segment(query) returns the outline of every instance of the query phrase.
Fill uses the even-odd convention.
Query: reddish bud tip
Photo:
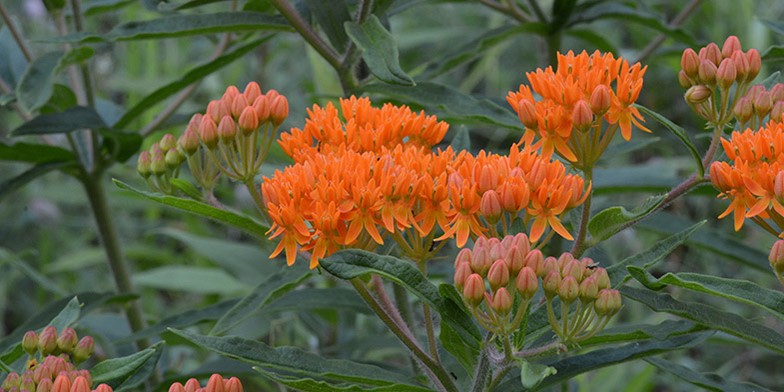
[[[490,284],[491,290],[496,290],[501,287],[505,286],[509,281],[510,273],[507,265],[505,260],[501,259],[497,259],[492,265],[489,270],[487,276],[488,283]]]
[[[201,386],[198,380],[194,378],[188,379],[184,386],[186,392],[196,392]]]
[[[264,95],[261,95],[254,101],[252,106],[256,112],[259,124],[262,124],[269,121],[270,117],[271,107],[270,102],[268,97]]]
[[[456,268],[454,276],[454,284],[458,291],[462,291],[464,287],[466,279],[473,273],[469,262],[461,262]]]
[[[38,336],[35,331],[29,331],[25,333],[25,334],[22,340],[22,347],[28,354],[32,356],[38,349]]]
[[[746,56],[749,64],[749,72],[747,78],[748,82],[752,80],[759,74],[761,67],[761,57],[759,52],[755,49],[751,49],[746,52]]]
[[[70,392],[92,392],[88,382],[86,378],[82,376],[77,376],[73,381],[71,387]]]
[[[699,67],[698,72],[698,78],[701,83],[708,85],[714,85],[716,81],[717,65],[711,61],[707,60],[702,60]]]
[[[590,276],[581,281],[579,287],[579,297],[581,301],[585,303],[593,301],[597,298],[599,289],[596,277]]]
[[[520,270],[520,271],[515,282],[517,290],[525,300],[527,300],[533,297],[538,289],[538,279],[536,275],[535,270],[527,266]]]
[[[749,96],[744,96],[738,100],[733,110],[734,117],[741,123],[745,123],[749,121],[754,112],[752,101]]]
[[[57,348],[57,331],[54,326],[49,326],[44,328],[39,336],[38,345],[39,350],[41,351],[42,355],[47,355],[51,354],[55,352]]]
[[[78,338],[76,333],[72,328],[68,327],[63,330],[59,335],[57,342],[58,349],[62,352],[70,354],[75,347],[78,341]],[[176,151],[176,149],[170,151]]]
[[[38,383],[35,392],[51,392],[53,387],[53,382],[51,378],[47,378],[45,379],[41,379]],[[95,391],[98,392],[98,390]]]
[[[178,140],[178,146],[183,152],[189,156],[197,152],[199,147],[199,136],[197,131],[188,127]]]
[[[245,135],[249,135],[258,129],[260,124],[258,117],[254,108],[252,107],[246,107],[239,116],[238,125]]]
[[[622,306],[620,294],[617,290],[609,289],[603,289],[599,291],[596,301],[594,303],[594,309],[597,315],[602,316],[610,316],[618,312]]]
[[[165,153],[160,149],[158,145],[153,145],[150,150],[151,158],[151,162],[150,169],[153,174],[157,175],[161,175],[167,171],[167,165],[165,159]]]
[[[731,58],[725,58],[720,64],[717,70],[716,77],[717,83],[719,87],[725,90],[729,89],[735,81],[737,77],[737,71],[735,63]]]
[[[159,145],[161,149],[164,153],[172,149],[176,148],[176,141],[175,137],[171,134],[166,133],[159,142]]]
[[[71,383],[70,379],[67,374],[61,372],[56,378],[53,383],[51,392],[70,392],[71,387]]]
[[[212,149],[217,148],[218,140],[217,125],[209,116],[204,116],[200,124],[199,129],[199,136],[202,142],[207,148]]]
[[[236,96],[240,95],[240,93],[237,87],[233,85],[229,86],[228,86],[224,93],[221,100],[225,100],[231,102]]]
[[[769,261],[771,266],[777,274],[781,275],[784,271],[784,240],[777,240],[773,245],[770,252],[769,257]]]
[[[93,354],[94,348],[94,339],[90,336],[85,336],[81,339],[80,339],[73,351],[73,354],[72,354],[74,362],[78,364],[86,360]]]
[[[543,284],[542,285],[546,298],[550,299],[556,295],[560,286],[561,280],[560,274],[557,269],[553,269],[549,271],[543,280]]]
[[[569,304],[578,298],[579,292],[579,286],[577,280],[573,276],[569,275],[564,277],[563,277],[558,288],[558,295],[565,304]]]
[[[490,302],[490,307],[497,313],[501,315],[507,315],[511,311],[513,303],[513,299],[509,292],[503,287],[499,287],[495,292]]]
[[[270,113],[270,118],[274,126],[278,126],[287,118],[289,110],[288,102],[285,96],[279,95],[271,102]]]
[[[249,104],[251,104],[255,101],[257,97],[261,96],[261,89],[259,85],[254,81],[250,81],[246,86],[243,92],[244,97]]]
[[[482,301],[485,297],[485,289],[484,282],[481,276],[476,273],[472,274],[466,279],[463,291],[463,296],[467,304],[472,307],[475,307],[481,304]]]
[[[236,135],[236,128],[234,120],[231,116],[224,116],[221,120],[217,128],[217,132],[218,136],[223,143],[231,143],[234,139]]]
[[[231,114],[233,118],[238,118],[241,114],[249,105],[249,104],[244,95],[236,95],[231,102]]]
[[[756,114],[759,118],[763,118],[771,111],[772,107],[772,102],[770,93],[767,91],[763,91],[754,99],[753,104],[754,110]]]
[[[208,381],[206,388],[206,392],[224,392],[224,381],[222,376],[218,374],[213,374]]]
[[[225,392],[244,392],[242,384],[240,380],[236,377],[231,377],[230,379],[226,380],[224,385],[225,387]]]
[[[169,387],[168,392],[185,392],[185,388],[184,387],[181,383],[177,382],[175,382]]]
[[[105,384],[101,384],[92,392],[113,392],[113,390],[109,385]]]
[[[612,98],[612,94],[608,86],[601,84],[596,86],[591,94],[590,101],[590,107],[593,114],[597,116],[601,116],[608,111],[611,105]]]
[[[593,123],[593,113],[588,103],[584,100],[579,100],[576,104],[573,110],[572,116],[573,126],[578,130],[583,132],[589,130]]]
[[[736,51],[742,51],[740,40],[735,36],[729,36],[725,41],[722,47],[721,53],[723,58],[728,58],[732,56]]]
[[[700,58],[694,50],[688,47],[682,54],[681,63],[681,68],[685,75],[692,79],[697,76],[699,66],[700,62]]]
[[[704,48],[700,52],[699,56],[703,59],[708,60],[717,66],[723,58],[721,51],[718,46],[714,43],[710,43]]]
[[[491,224],[495,224],[500,218],[502,213],[502,209],[498,193],[494,190],[490,189],[483,194],[480,201],[480,214]]]

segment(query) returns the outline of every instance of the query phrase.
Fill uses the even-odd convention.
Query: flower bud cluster
[[[219,374],[213,374],[208,381],[206,386],[202,387],[197,379],[193,378],[189,379],[184,385],[178,382],[173,383],[168,390],[170,392],[243,392],[243,387],[239,379],[235,377],[228,378],[224,378]]]
[[[137,164],[137,172],[146,180],[149,187],[156,191],[170,194],[174,192],[170,179],[178,177],[180,165],[185,161],[185,153],[178,146],[175,137],[171,134],[165,134],[159,142],[155,143],[147,150],[140,152]]]
[[[465,304],[483,327],[496,334],[507,336],[518,329],[530,303],[541,287],[545,300],[552,329],[564,343],[576,342],[597,334],[621,307],[621,298],[618,291],[612,289],[607,271],[603,268],[596,266],[590,258],[575,259],[570,253],[564,253],[558,258],[544,256],[540,250],[532,248],[527,236],[521,233],[514,236],[507,236],[503,239],[479,237],[472,249],[466,248],[460,251],[455,261],[454,284],[461,294]],[[556,318],[553,308],[556,297],[560,300],[562,308],[561,319]]]
[[[22,340],[22,347],[30,357],[27,363],[26,370],[21,374],[12,371],[0,385],[0,392],[22,391],[39,392],[111,392],[112,388],[105,384],[100,384],[93,389],[93,380],[88,370],[77,370],[76,365],[88,359],[92,354],[94,346],[94,339],[88,335],[80,339],[72,328],[66,328],[58,334],[57,330],[51,326],[43,329],[39,334],[34,331],[27,331]]]
[[[749,88],[746,94],[738,99],[733,109],[733,113],[740,126],[741,129],[750,128],[756,130],[765,124],[768,117],[771,121],[782,122],[784,114],[784,84],[778,82],[768,90],[762,85],[755,85]]]
[[[183,162],[187,162],[190,170],[199,186],[210,193],[222,173],[234,181],[246,183],[254,179],[269,150],[278,127],[288,117],[288,100],[273,89],[263,94],[258,84],[251,81],[241,93],[236,86],[229,86],[221,98],[210,102],[204,113],[197,113],[192,116],[183,134],[177,140],[171,135],[167,135],[147,152],[140,154],[138,166],[139,174],[148,179],[160,171],[167,185],[153,184],[153,189],[169,193],[173,190],[168,181]],[[171,172],[164,173],[168,167]]]
[[[744,52],[737,37],[731,36],[726,39],[721,49],[714,43],[710,43],[697,52],[688,47],[683,53],[678,78],[680,85],[687,89],[684,98],[696,113],[713,124],[725,124],[731,120],[739,97],[744,96],[754,78],[760,73],[761,61],[760,53],[754,48]],[[735,92],[731,93],[732,86],[735,86]]]

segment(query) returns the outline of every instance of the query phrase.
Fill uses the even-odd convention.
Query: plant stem
[[[268,0],[279,11],[302,37],[337,71],[340,72],[341,64],[338,54],[324,41],[315,32],[291,5],[285,0]]]
[[[424,365],[429,377],[437,389],[442,391],[457,392],[458,390],[446,370],[437,363],[423,351],[409,331],[404,327],[398,324],[382,305],[374,298],[365,285],[359,278],[354,278],[349,281],[357,292],[382,321],[414,355],[416,359]]]
[[[85,176],[81,179],[89,200],[97,226],[99,235],[119,294],[130,294],[134,292],[130,276],[129,268],[122,254],[115,227],[111,216],[106,197],[106,193],[102,183],[102,177],[100,173],[90,177]],[[139,301],[134,299],[125,310],[132,331],[137,332],[144,329],[146,325]],[[141,339],[136,342],[141,349],[149,346],[147,339]]]
[[[512,363],[510,363],[503,366],[492,378],[490,383],[485,387],[485,392],[491,392],[500,381],[507,375],[510,370],[514,367]]]
[[[429,305],[423,302],[423,315],[425,323],[430,354],[433,358],[435,362],[440,364],[440,359],[434,329],[433,316]],[[417,263],[423,275],[427,277],[427,260]]]
[[[675,28],[681,25],[697,8],[700,4],[702,0],[691,0],[669,24],[669,27]],[[667,36],[664,34],[660,34],[646,46],[634,62],[641,62],[651,55],[663,43]]]
[[[593,190],[591,190],[582,207],[582,212],[577,237],[571,250],[572,255],[576,258],[579,258],[585,250],[585,241],[587,234],[587,228],[590,217],[590,210]],[[584,170],[585,182],[590,183],[592,180],[592,169],[590,166]]]
[[[9,30],[12,35],[18,46],[22,52],[27,62],[32,62],[33,58],[31,52],[24,42],[24,41],[18,30],[17,30],[10,17],[3,3],[0,3],[0,15],[5,23],[6,26]]]
[[[487,379],[490,374],[490,363],[487,352],[488,348],[487,349],[488,340],[486,339],[481,348],[478,359],[472,379],[473,379],[473,384],[470,390],[472,392],[479,392],[484,391],[487,383]]]
[[[407,292],[403,287],[397,284],[393,284],[393,294],[402,319],[405,324],[410,325],[413,317],[411,307],[408,299]],[[415,374],[419,372],[415,358],[410,358],[412,368]]]
[[[516,357],[525,358],[541,355],[550,351],[555,350],[559,350],[565,347],[564,344],[557,340],[542,346],[526,350],[522,350],[514,354]]]
[[[90,107],[95,107],[95,99],[93,89],[92,77],[90,72],[88,63],[86,61],[80,63],[79,67],[81,72],[81,78],[84,85],[84,91],[87,103]],[[79,32],[83,31],[83,16],[81,12],[80,0],[71,0],[71,5],[73,17],[75,31]]]

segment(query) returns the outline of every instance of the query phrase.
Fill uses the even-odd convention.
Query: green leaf
[[[665,199],[667,194],[649,197],[639,206],[630,211],[621,206],[610,207],[598,213],[589,220],[588,227],[589,232],[591,235],[591,243],[595,245],[611,237],[626,228],[643,219],[656,210]]]
[[[544,379],[536,389],[540,389],[569,380],[578,375],[589,371],[637,359],[660,354],[668,351],[687,349],[700,343],[710,336],[710,331],[673,337],[666,340],[653,340],[631,343],[623,346],[598,349],[584,354],[572,356],[545,364],[556,369],[557,373]]]
[[[766,63],[770,63],[784,61],[784,45],[775,45],[767,48],[762,55],[762,60]]]
[[[617,19],[624,23],[636,23],[651,28],[679,41],[685,43],[689,46],[698,46],[694,38],[682,29],[671,27],[662,15],[653,14],[642,9],[633,7],[619,2],[589,2],[586,4],[597,4],[580,13],[569,22],[567,28],[582,23],[589,23],[603,19]]]
[[[163,290],[178,291],[201,294],[234,294],[250,289],[247,285],[230,276],[223,269],[204,267],[176,265],[177,266],[164,266],[134,274],[133,279],[135,285]]]
[[[79,319],[81,310],[81,304],[79,301],[78,297],[73,297],[66,305],[61,312],[50,321],[48,325],[53,326],[59,331],[71,326]]]
[[[254,366],[254,369],[262,374],[266,377],[281,384],[291,387],[298,391],[311,392],[330,392],[334,391],[355,392],[425,392],[432,391],[432,389],[417,386],[401,384],[397,384],[381,386],[368,387],[350,384],[337,385],[323,381],[314,380],[313,378],[305,378],[289,376],[281,374],[277,374]]]
[[[119,339],[116,343],[125,343],[138,341],[138,340],[160,335],[165,332],[170,328],[184,328],[193,326],[206,321],[213,321],[218,319],[230,309],[238,303],[240,299],[232,299],[214,304],[201,309],[193,309],[174,315],[167,317],[148,327],[129,336]]]
[[[76,106],[59,113],[45,114],[40,115],[25,123],[12,131],[11,136],[51,134],[67,133],[82,129],[92,129],[105,128],[106,126],[103,120],[93,109],[86,107]]]
[[[531,362],[523,360],[520,360],[521,367],[520,376],[521,383],[524,388],[529,389],[534,387],[541,383],[546,377],[557,374],[557,369],[546,365]]]
[[[0,200],[6,197],[13,192],[19,189],[28,183],[37,178],[52,171],[75,166],[74,162],[50,162],[48,163],[42,163],[35,166],[12,178],[0,183]]]
[[[123,114],[121,118],[112,126],[119,129],[126,127],[143,113],[155,107],[156,104],[177,93],[189,85],[213,73],[240,58],[256,48],[262,43],[272,37],[270,35],[263,38],[253,41],[204,64],[198,66],[185,73],[181,78],[160,87],[146,96]]]
[[[394,38],[384,27],[375,15],[371,15],[364,23],[345,22],[345,31],[351,39],[363,53],[363,58],[374,75],[381,80],[387,83],[408,86],[415,86],[415,81],[401,69],[399,63],[397,45]]]
[[[386,97],[413,104],[434,110],[440,110],[444,112],[438,117],[443,120],[454,120],[462,122],[475,122],[490,124],[517,131],[522,136],[522,125],[516,115],[510,111],[486,99],[481,99],[462,93],[455,89],[444,85],[428,82],[420,82],[416,86],[410,87],[386,84],[373,84],[363,87],[364,92],[382,94]]]
[[[470,133],[465,126],[460,126],[454,136],[451,143],[452,148],[457,152],[464,151],[470,151],[471,147]]]
[[[162,348],[162,343],[157,343],[151,347],[125,357],[110,359],[101,362],[92,367],[90,371],[95,385],[105,383],[116,389],[121,386],[126,387],[131,387],[125,384],[128,380],[132,379],[135,374],[145,367],[148,361],[156,361]]]
[[[92,16],[120,9],[135,2],[132,0],[94,0],[92,1],[84,1],[82,5],[82,9],[84,16]]]
[[[58,296],[63,296],[68,295],[68,291],[64,289],[56,282],[45,276],[36,269],[20,258],[16,255],[4,248],[0,248],[0,264],[8,263],[26,275],[41,288]]]
[[[752,383],[744,382],[740,383],[727,380],[715,373],[701,373],[676,363],[659,358],[646,358],[645,361],[661,370],[674,375],[690,383],[705,389],[720,392],[740,392],[744,391],[753,392],[760,392],[771,391],[768,389]]]
[[[292,31],[291,27],[282,16],[243,11],[222,12],[207,14],[178,14],[145,21],[131,21],[115,27],[107,34],[77,33],[49,40],[53,42],[84,42],[96,43],[114,41],[169,38],[227,32],[236,32],[261,30],[268,31]]]
[[[444,349],[454,356],[467,372],[473,372],[479,353],[479,346],[467,345],[459,333],[448,324],[442,322],[439,339]],[[462,299],[454,285],[444,283],[439,286],[439,291],[442,298],[448,300],[457,305],[460,311],[467,312],[463,305]]]
[[[203,197],[201,191],[194,185],[190,182],[179,178],[173,178],[169,180],[173,186],[181,191],[186,195],[191,198],[198,201],[203,201]]]
[[[98,130],[104,138],[101,148],[117,162],[124,162],[137,153],[143,142],[143,138],[140,134],[131,132],[121,132],[110,130]]]
[[[114,387],[114,391],[118,392],[129,391],[138,391],[138,387],[144,383],[149,381],[156,369],[158,363],[163,353],[163,349],[158,347],[160,343],[152,347],[155,351],[153,355],[151,356],[132,372],[129,377],[125,378],[122,382]],[[131,365],[127,368],[130,369]]]
[[[339,53],[343,53],[347,47],[349,41],[344,24],[351,21],[351,16],[349,12],[348,6],[345,0],[331,0],[328,2],[321,0],[306,0],[305,2],[319,25],[329,40],[332,45]]]
[[[64,162],[76,160],[73,153],[66,149],[59,147],[42,144],[22,143],[7,144],[0,142],[0,160],[4,160],[33,163]]]
[[[263,313],[269,313],[285,311],[308,311],[330,309],[334,309],[342,311],[348,311],[356,313],[370,313],[371,311],[363,300],[353,290],[342,288],[300,288],[300,289],[288,292],[264,306],[262,310]]]
[[[197,345],[226,357],[248,363],[265,371],[280,374],[294,375],[326,381],[333,381],[375,386],[419,386],[406,376],[371,365],[340,359],[327,359],[294,347],[286,347],[272,348],[262,342],[236,337],[220,337],[204,336],[181,330],[170,329],[173,333]]]
[[[681,287],[691,290],[744,303],[761,308],[784,320],[784,295],[781,291],[767,289],[747,280],[731,279],[694,273],[668,273],[658,279],[644,269],[630,265],[628,269],[632,277],[650,289],[658,291],[670,285]]]
[[[702,158],[696,147],[686,133],[684,129],[671,121],[662,115],[648,108],[641,105],[634,104],[633,106],[639,110],[652,117],[667,128],[670,132],[676,136],[689,151],[697,165],[698,173],[701,178],[704,174],[705,169],[703,165]]]
[[[210,335],[218,335],[224,333],[256,313],[271,301],[285,293],[295,288],[303,281],[311,276],[309,269],[305,265],[305,263],[296,263],[293,266],[281,269],[277,272],[269,276],[264,280],[251,292],[219,319],[210,332]]]
[[[594,346],[615,343],[635,341],[651,339],[664,340],[671,337],[697,332],[704,331],[706,327],[698,325],[690,321],[684,320],[666,320],[658,324],[649,324],[623,325],[605,329],[598,335],[581,342],[580,346],[584,348]]]
[[[596,33],[594,30],[584,29],[567,29],[565,32],[566,35],[582,40],[584,42],[594,46],[598,50],[605,52],[617,53],[618,51],[615,45],[608,40],[605,35]]]
[[[442,318],[442,323],[448,324],[460,337],[466,345],[478,351],[481,335],[472,318],[450,299],[441,297],[437,288],[410,262],[391,256],[385,256],[360,250],[342,250],[327,258],[320,261],[320,266],[337,277],[346,280],[373,273],[386,277],[402,286],[438,311]]]
[[[28,112],[34,112],[48,101],[52,95],[57,74],[66,66],[75,63],[86,60],[94,54],[94,49],[86,47],[79,47],[73,49],[66,53],[61,51],[49,52],[42,55],[29,64],[16,87],[15,94],[17,101],[24,110]]]
[[[626,297],[646,305],[656,312],[667,312],[696,322],[706,326],[754,343],[778,353],[784,353],[784,337],[777,332],[763,325],[750,321],[746,318],[737,314],[720,310],[711,306],[699,303],[678,301],[666,294],[658,294],[646,289],[641,289],[625,286],[621,288],[621,293]]]
[[[784,22],[783,22],[776,20],[761,20],[763,24],[764,24],[774,32],[780,35],[784,35]]]
[[[230,225],[257,237],[264,238],[264,235],[269,229],[254,219],[250,217],[240,213],[214,207],[204,203],[192,200],[138,190],[123,182],[113,178],[113,181],[117,187],[148,199],[188,212],[215,220],[216,221]]]

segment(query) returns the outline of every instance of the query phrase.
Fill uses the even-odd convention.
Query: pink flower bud
[[[744,54],[741,51],[737,51],[732,54],[731,59],[735,65],[737,76],[736,80],[740,82],[746,81],[748,76],[749,70],[749,65],[748,60]]]
[[[597,267],[592,275],[596,278],[598,287],[599,290],[611,288],[611,284],[609,276],[605,268]]]
[[[71,382],[68,376],[64,373],[58,375],[54,382],[51,391],[54,392],[70,392],[71,386]]]
[[[739,99],[733,109],[733,113],[736,119],[741,123],[745,123],[749,121],[754,113],[754,110],[751,98],[748,96],[744,96]]]
[[[113,392],[113,390],[109,385],[105,384],[101,384],[92,392]]]
[[[525,266],[529,267],[534,270],[535,274],[539,277],[543,277],[545,274],[543,270],[544,268],[544,257],[540,249],[533,249],[526,255],[525,260]]]
[[[549,299],[555,296],[558,292],[559,287],[561,283],[561,277],[559,271],[555,269],[549,271],[543,281],[542,285],[544,292],[546,298]]]
[[[485,246],[475,246],[473,252],[471,263],[471,267],[473,271],[483,277],[487,272],[492,264],[493,260],[491,259],[489,249]]]
[[[62,352],[70,354],[75,347],[78,341],[78,338],[76,333],[72,328],[68,327],[63,330],[60,334],[57,340],[58,349]],[[176,149],[172,151],[176,151]]]
[[[502,259],[497,259],[492,265],[489,270],[487,276],[488,283],[490,284],[491,290],[496,290],[500,287],[506,286],[509,281],[510,273],[505,261]]]
[[[470,264],[472,259],[472,250],[468,248],[462,248],[458,253],[458,254],[455,259],[454,266],[456,270],[459,264],[466,263],[466,262]]]
[[[254,102],[257,97],[261,96],[261,89],[259,85],[254,81],[250,81],[246,86],[243,92],[243,94],[247,102],[251,104]]]
[[[198,132],[194,130],[189,127],[180,137],[178,140],[178,147],[189,156],[197,152],[199,147],[199,137]]]
[[[735,81],[737,76],[737,72],[736,68],[735,63],[732,59],[726,57],[720,64],[717,71],[716,76],[717,83],[719,87],[725,90],[730,88]]]
[[[681,60],[681,68],[685,75],[692,79],[696,77],[697,75],[700,62],[700,58],[694,50],[690,48],[686,48],[683,53]]]
[[[584,132],[591,128],[593,121],[593,114],[591,109],[588,103],[584,100],[580,100],[575,104],[572,115],[573,126],[578,130]]]
[[[491,189],[483,193],[480,202],[480,214],[491,224],[495,224],[501,218],[502,210],[498,194],[495,190]]]
[[[756,114],[759,118],[763,118],[771,111],[772,107],[772,102],[770,93],[766,91],[762,91],[753,101],[754,110]]]
[[[224,116],[221,120],[217,128],[217,132],[218,136],[222,142],[227,144],[232,142],[236,135],[236,129],[234,119],[230,116]]]
[[[273,124],[273,126],[277,127],[287,118],[289,110],[288,102],[285,96],[280,95],[271,101],[270,114],[270,118]]]
[[[51,354],[55,352],[57,348],[57,330],[52,326],[48,326],[42,330],[39,336],[38,347],[42,355],[47,355]]]
[[[208,381],[206,388],[206,392],[224,392],[224,386],[223,377],[218,374],[213,374]]]
[[[490,302],[490,306],[494,311],[500,315],[507,315],[510,311],[512,307],[513,303],[512,297],[508,291],[504,287],[500,287],[494,293]]]
[[[260,124],[255,109],[252,107],[246,107],[239,116],[238,125],[245,135],[249,135],[258,129]]]
[[[236,96],[240,95],[240,93],[237,87],[233,85],[229,86],[228,86],[224,93],[222,97],[222,100],[227,100],[225,101],[231,102]]]
[[[166,133],[158,143],[161,149],[164,153],[172,149],[176,148],[176,140],[172,134],[170,134]]]
[[[6,378],[0,386],[0,388],[5,389],[7,390],[12,388],[13,387],[18,387],[21,381],[21,379],[18,373],[14,372],[10,372],[6,377]]]
[[[608,86],[602,84],[598,84],[594,89],[591,94],[590,99],[590,107],[594,115],[599,116],[604,115],[609,109],[611,105],[612,98],[612,94]]]
[[[35,331],[29,331],[25,333],[25,334],[22,340],[22,346],[25,351],[31,356],[37,351],[38,347],[38,336]]]
[[[558,288],[558,295],[561,299],[564,304],[569,304],[578,298],[579,292],[579,286],[576,279],[570,275],[562,278],[562,279]]]
[[[562,267],[561,274],[563,277],[570,276],[574,277],[579,283],[583,278],[583,273],[585,269],[579,261],[572,258],[571,260],[567,260]]]
[[[469,306],[474,307],[480,305],[485,296],[485,288],[484,281],[480,275],[473,273],[466,279],[463,291],[463,298]]]
[[[188,379],[184,386],[186,392],[195,392],[200,388],[201,388],[200,384],[198,380],[194,378]]]
[[[557,259],[551,256],[549,256],[543,259],[543,266],[541,270],[542,275],[539,277],[545,278],[550,271],[555,270],[560,274],[559,270],[560,270],[557,265]]]
[[[684,88],[688,88],[694,85],[694,81],[691,77],[690,79],[683,70],[682,70],[678,72],[678,82],[680,86]]]
[[[770,113],[770,119],[778,122],[782,121],[782,117],[784,116],[784,101],[777,101],[773,106]]]
[[[226,380],[224,385],[225,387],[225,392],[244,392],[243,387],[240,380],[239,379],[235,377],[231,377],[230,379]]]
[[[473,272],[469,262],[461,262],[456,268],[454,276],[454,285],[458,291],[462,291],[466,280]]]
[[[784,84],[780,83],[776,83],[770,90],[770,93],[772,101],[775,102],[784,101]]]
[[[686,92],[684,96],[686,101],[692,104],[699,104],[704,102],[708,100],[712,95],[711,89],[704,85],[696,85],[689,88]]]
[[[48,363],[41,363],[35,367],[33,376],[33,380],[39,383],[43,380],[47,379],[51,380],[54,376],[52,366]]]
[[[81,376],[77,376],[73,381],[71,387],[70,392],[91,392],[91,390],[87,380],[83,377]]]
[[[750,49],[746,52],[746,56],[748,60],[749,66],[749,73],[746,80],[750,81],[754,80],[759,73],[761,68],[761,60],[760,53],[755,49]]]
[[[711,61],[707,60],[702,60],[698,70],[698,77],[700,82],[704,84],[709,86],[714,85],[716,81],[717,65]]]
[[[735,36],[729,36],[725,41],[722,47],[721,53],[723,58],[728,58],[732,56],[736,51],[742,51],[740,40]]]
[[[784,271],[784,240],[777,240],[773,245],[770,252],[769,257],[769,261],[771,266],[777,274],[781,275]]]
[[[598,285],[597,280],[595,276],[589,276],[582,281],[579,286],[579,298],[583,303],[587,303],[593,301],[597,298],[598,294]]]
[[[241,114],[249,105],[249,104],[244,95],[236,95],[231,102],[231,116],[238,119]]]
[[[267,96],[261,95],[254,101],[252,106],[256,112],[258,120],[260,124],[266,123],[270,118],[270,113],[271,109],[270,102]]]
[[[94,346],[94,339],[90,336],[84,336],[77,344],[73,351],[73,359],[76,364],[83,362],[89,358],[93,354]]]
[[[607,289],[603,289],[599,291],[596,301],[594,303],[594,309],[597,315],[602,316],[611,316],[619,311],[621,307],[621,301],[620,294],[617,290]]]
[[[152,157],[149,151],[145,150],[145,151],[140,152],[139,157],[137,163],[137,172],[144,178],[148,178],[152,174],[151,167]]]
[[[528,300],[534,296],[538,289],[538,279],[534,270],[530,267],[527,266],[520,270],[515,282],[518,291],[525,300]]]
[[[35,391],[36,387],[36,384],[31,377],[23,377],[19,385],[20,392],[21,391]]]
[[[199,134],[201,141],[206,147],[210,149],[214,149],[217,145],[218,141],[218,136],[216,123],[208,116],[204,116],[199,127]]]
[[[167,165],[165,159],[165,153],[160,149],[158,145],[153,145],[150,150],[151,158],[151,162],[150,169],[153,175],[161,175],[165,173],[167,169]]]
[[[534,103],[527,99],[523,99],[518,102],[517,110],[518,116],[523,125],[527,128],[535,130],[537,129],[538,125],[537,117]]]
[[[718,46],[714,43],[710,43],[700,51],[699,57],[703,59],[708,60],[717,66],[723,58],[720,50]]]
[[[185,388],[184,387],[181,383],[177,382],[175,382],[169,387],[168,392],[185,392]]]
[[[525,265],[525,254],[521,253],[520,249],[516,246],[510,246],[507,250],[504,259],[511,275],[516,276],[519,272]]]
[[[35,392],[51,392],[53,387],[53,382],[51,378],[46,378],[48,379],[43,379],[37,383],[37,388],[36,386]]]

